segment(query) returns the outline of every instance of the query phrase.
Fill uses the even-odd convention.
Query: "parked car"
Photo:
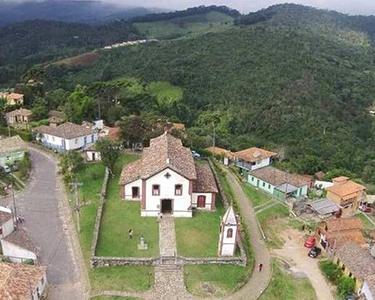
[[[194,158],[199,158],[202,156],[200,154],[193,150],[191,152]]]
[[[310,248],[314,247],[316,242],[316,238],[313,236],[311,236],[307,238],[304,244],[305,247]]]
[[[11,172],[11,168],[8,166],[0,166],[5,172],[6,173],[10,173]]]
[[[308,256],[312,258],[316,258],[321,252],[321,248],[315,246],[309,251]]]
[[[356,298],[354,295],[348,294],[346,295],[345,296],[345,300],[355,300]]]
[[[371,212],[373,211],[373,208],[370,206],[366,205],[362,205],[361,207],[360,205],[360,210],[364,212],[368,212],[366,213]]]

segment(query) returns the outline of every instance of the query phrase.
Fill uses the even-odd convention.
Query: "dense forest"
[[[279,166],[296,172],[312,174],[320,170],[326,171],[340,169],[368,182],[375,181],[375,132],[373,116],[368,112],[375,103],[375,67],[371,28],[372,17],[351,17],[334,12],[324,11],[296,5],[280,5],[237,19],[234,25],[224,27],[220,30],[152,44],[120,48],[109,51],[100,51],[98,59],[88,67],[50,64],[43,66],[36,66],[26,72],[23,78],[24,82],[31,79],[43,82],[43,91],[36,92],[22,84],[17,86],[18,90],[27,94],[29,106],[39,105],[41,97],[48,103],[53,101],[77,121],[98,117],[99,111],[109,124],[115,124],[117,119],[128,122],[131,115],[137,116],[136,124],[162,118],[183,122],[189,126],[188,135],[196,137],[189,141],[193,147],[200,148],[210,144],[214,127],[216,132],[217,145],[235,150],[251,146],[265,147],[279,152]]]

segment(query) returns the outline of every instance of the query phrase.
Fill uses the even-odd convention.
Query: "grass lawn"
[[[93,290],[110,290],[133,291],[141,291],[149,289],[153,284],[153,280],[154,276],[153,271],[153,267],[149,266],[120,266],[118,267],[105,267],[92,269],[90,272],[90,279],[91,285]]]
[[[187,257],[217,257],[220,223],[220,218],[225,213],[223,205],[220,200],[220,196],[216,198],[216,211],[214,212],[200,210],[195,212],[193,218],[176,218],[175,223],[177,250],[178,254]]]
[[[90,269],[89,263],[91,242],[92,241],[94,225],[98,207],[101,188],[104,176],[105,168],[101,163],[93,163],[91,164],[84,164],[78,173],[78,181],[84,184],[79,190],[80,199],[84,197],[86,201],[90,201],[91,205],[81,208],[81,232],[79,236],[82,250],[89,276],[91,287],[95,290],[110,289],[115,290],[140,291],[150,289],[150,277],[149,273],[153,273],[153,268],[146,266],[132,266],[114,267]],[[120,158],[117,164],[118,168],[121,164],[135,160],[136,156],[126,155]],[[153,275],[151,279],[153,281]]]
[[[257,214],[258,219],[262,228],[264,231],[267,238],[267,241],[270,246],[277,248],[282,246],[283,242],[279,235],[280,229],[279,223],[280,219],[287,218],[289,215],[289,211],[284,205],[280,204],[276,204],[261,212]]]
[[[257,190],[248,184],[244,183],[242,183],[242,186],[243,190],[246,194],[250,200],[253,206],[254,207],[258,206],[270,201],[273,198]]]
[[[273,272],[271,282],[268,287],[259,299],[262,300],[273,300],[277,299],[290,300],[312,300],[316,299],[315,291],[308,279],[299,279],[295,278],[291,275],[284,273],[280,268],[280,262],[274,260],[273,265]]]
[[[239,284],[245,281],[247,275],[252,268],[229,265],[187,265],[184,267],[185,275],[185,281],[187,289],[189,292],[199,297],[204,297],[213,296],[220,297],[229,293]],[[202,287],[202,283],[208,283],[215,287],[216,292],[212,294],[207,293]]]
[[[356,214],[355,216],[360,218],[362,222],[363,226],[364,229],[367,230],[371,230],[375,229],[375,227],[367,218],[364,214],[364,213],[361,212],[361,213]]]
[[[97,250],[97,256],[104,256],[140,257],[148,257],[157,256],[159,252],[159,240],[158,223],[155,218],[140,216],[140,201],[125,201],[120,199],[120,187],[118,183],[122,168],[124,164],[135,160],[140,156],[123,156],[116,164],[114,172],[116,177],[110,179],[107,192],[107,199],[103,215]],[[145,241],[149,245],[149,250],[138,250],[137,246],[140,240],[141,234],[143,234]],[[128,232],[131,227],[134,232],[133,239],[129,240]]]

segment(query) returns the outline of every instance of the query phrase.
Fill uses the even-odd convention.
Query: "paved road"
[[[17,209],[17,213],[24,215],[25,221],[22,225],[27,229],[31,238],[36,246],[40,249],[41,263],[47,267],[47,279],[50,286],[49,295],[49,299],[54,300],[70,299],[75,300],[88,299],[86,286],[85,271],[82,267],[82,256],[73,230],[69,213],[69,209],[65,199],[65,195],[62,184],[56,175],[56,162],[53,157],[42,152],[40,150],[30,149],[31,160],[33,169],[31,182],[22,193],[16,196]]]
[[[226,176],[235,196],[241,211],[243,224],[249,228],[250,240],[255,260],[255,268],[249,280],[240,290],[225,299],[231,300],[246,299],[248,300],[258,299],[268,285],[271,275],[271,260],[269,252],[265,243],[262,238],[258,225],[254,210],[236,177],[227,169],[225,169],[227,175]],[[263,264],[263,269],[260,273],[257,268],[260,262]]]

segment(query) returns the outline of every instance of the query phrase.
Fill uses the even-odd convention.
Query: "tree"
[[[76,178],[76,173],[77,171],[83,163],[83,159],[80,153],[77,152],[73,150],[70,150],[62,156],[59,165],[61,172],[63,175],[63,179],[66,185],[67,184],[72,183]]]
[[[80,123],[86,118],[90,118],[93,114],[93,102],[91,98],[85,94],[84,88],[80,86],[77,86],[74,92],[70,94],[63,108],[63,111],[67,117],[69,121],[76,123]]]
[[[121,129],[120,133],[123,140],[127,142],[130,147],[134,147],[134,144],[142,142],[148,129],[149,125],[145,120],[138,116],[132,115],[133,116],[123,117],[122,120],[117,124],[119,125]]]
[[[33,104],[32,110],[31,108],[33,120],[40,120],[45,119],[48,117],[48,113],[47,102],[45,99],[38,97],[37,97]]]
[[[120,154],[122,150],[122,145],[120,141],[107,138],[106,138],[97,142],[95,146],[98,151],[100,152],[101,158],[102,163],[113,173],[113,169],[114,165]]]
[[[355,286],[355,280],[349,277],[343,276],[339,279],[338,287],[337,287],[339,295],[342,298],[340,299],[344,299],[346,295],[348,295],[352,294],[353,291]]]

